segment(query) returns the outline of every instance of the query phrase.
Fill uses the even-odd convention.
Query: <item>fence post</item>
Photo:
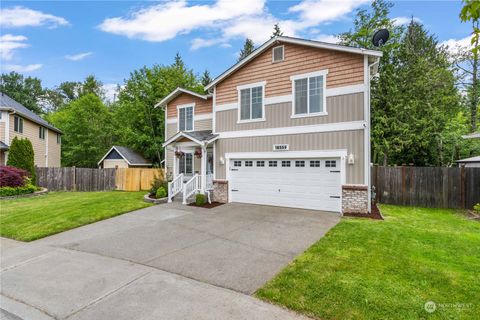
[[[72,176],[73,186],[73,191],[76,191],[76,167],[74,166],[71,168],[73,169],[72,174],[73,172]]]
[[[466,186],[465,185],[466,181],[465,176],[465,170],[464,166],[461,166],[460,170],[461,174],[460,175],[460,192],[461,208],[464,209],[466,208],[465,193]]]

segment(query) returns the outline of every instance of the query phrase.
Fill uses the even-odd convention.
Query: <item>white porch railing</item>
[[[169,183],[168,184],[168,202],[172,202],[172,198],[181,191],[182,191],[184,183],[183,182],[183,172],[176,177]]]
[[[190,180],[184,183],[183,188],[183,204],[187,204],[187,199],[192,195],[199,191],[201,188],[201,179],[199,175],[195,174]]]

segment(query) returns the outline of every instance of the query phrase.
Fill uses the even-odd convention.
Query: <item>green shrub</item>
[[[158,199],[167,197],[167,192],[163,186],[162,186],[158,188],[156,192],[156,198]]]
[[[27,185],[20,187],[0,187],[0,197],[16,196],[19,195],[32,193],[36,191],[37,187],[31,184],[27,184]]]
[[[28,172],[32,182],[34,185],[36,182],[36,177],[34,161],[34,152],[33,147],[31,141],[26,138],[24,139],[18,139],[16,136],[12,141],[9,151],[7,165],[26,170]]]
[[[162,176],[158,177],[157,178],[156,174],[151,184],[150,194],[152,195],[156,195],[159,188],[161,187],[168,188],[168,187],[169,186],[165,187],[166,184]]]
[[[477,203],[473,208],[476,213],[480,213],[480,203]]]
[[[204,194],[197,194],[195,200],[196,205],[199,206],[203,206],[206,202],[206,198]]]

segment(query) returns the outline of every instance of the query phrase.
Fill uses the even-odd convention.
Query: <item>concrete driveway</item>
[[[250,295],[283,268],[286,264],[320,238],[340,220],[338,215],[324,212],[242,204],[228,204],[212,209],[193,208],[175,203],[150,207],[69,231],[27,244],[5,239],[1,239],[1,302],[0,319],[198,319],[301,319],[299,315],[260,301]]]

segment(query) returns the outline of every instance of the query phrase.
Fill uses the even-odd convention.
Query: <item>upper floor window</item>
[[[239,98],[239,122],[246,121],[260,121],[264,119],[264,92],[265,82],[260,82],[262,83],[258,83],[247,85],[237,87]]]
[[[194,105],[187,105],[183,106],[178,106],[178,123],[179,127],[178,130],[181,131],[192,131],[194,127],[193,123]]]
[[[284,46],[282,45],[280,46],[274,47],[272,50],[272,62],[279,62],[284,60]]]
[[[14,131],[19,133],[23,133],[23,118],[16,116],[14,116]]]
[[[328,72],[326,69],[322,71],[306,74],[293,76],[291,77],[294,97],[293,102],[293,117],[297,116],[324,115],[326,114],[326,97],[325,93],[326,89],[326,76]]]
[[[45,139],[45,128],[40,126],[39,129],[39,138],[41,139]]]
[[[60,144],[61,142],[61,135],[57,133],[57,144]]]

